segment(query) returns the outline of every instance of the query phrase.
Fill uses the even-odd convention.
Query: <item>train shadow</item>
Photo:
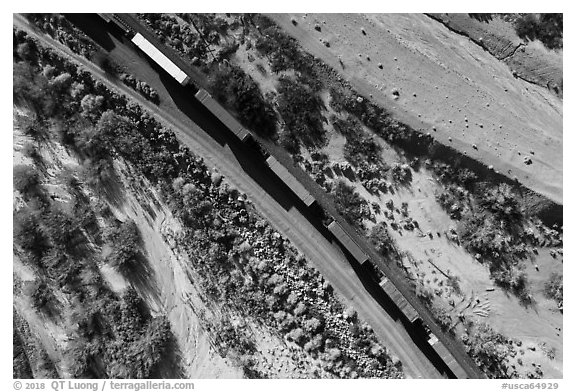
[[[121,40],[123,36],[123,32],[118,27],[106,22],[96,14],[78,13],[72,13],[68,14],[65,14],[66,19],[72,23],[105,50],[109,52],[115,48],[115,44],[108,34],[114,34],[117,39]]]

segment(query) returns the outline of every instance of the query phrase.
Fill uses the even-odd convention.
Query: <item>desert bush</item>
[[[38,263],[40,259],[49,248],[49,240],[41,229],[41,218],[39,212],[28,207],[24,207],[14,214],[14,240],[24,251],[29,253],[31,257],[27,259],[34,263]]]
[[[34,166],[26,165],[16,165],[13,169],[13,181],[14,189],[20,192],[24,197],[29,197],[35,194],[39,191],[40,181],[40,175]]]
[[[452,326],[453,321],[449,313],[442,307],[435,305],[431,307],[431,311],[435,319],[443,330],[446,331]]]
[[[522,213],[520,205],[519,198],[515,193],[510,185],[502,183],[495,187],[491,188],[485,192],[480,202],[483,207],[494,214],[499,219],[508,225],[516,224],[522,217]]]
[[[88,58],[92,56],[95,51],[95,47],[92,42],[81,30],[77,28],[64,17],[66,16],[59,14],[45,14],[36,13],[32,14],[25,14],[26,18],[37,27],[41,30],[47,33],[55,39],[67,46],[74,52]]]
[[[141,262],[142,255],[140,249],[140,236],[138,228],[134,221],[130,220],[122,223],[117,229],[113,230],[110,236],[114,244],[112,252],[108,258],[109,263],[123,273],[128,273],[138,267]]]
[[[292,138],[302,142],[305,146],[310,148],[319,146],[325,143],[325,131],[323,127],[325,119],[321,112],[322,104],[320,98],[307,84],[303,83],[299,80],[294,80],[287,77],[282,77],[279,79],[278,92],[278,111],[285,123],[286,130]]]
[[[495,331],[487,324],[479,324],[471,335],[464,335],[463,340],[469,354],[475,361],[482,371],[490,378],[510,378],[507,362],[508,357],[512,348],[507,338],[501,334]]]
[[[48,79],[42,74],[37,72],[36,68],[32,65],[26,62],[15,62],[13,68],[13,96],[16,103],[27,105],[35,111],[35,114],[43,117],[52,115],[58,110],[56,99],[49,84]]]
[[[81,101],[80,106],[83,112],[86,116],[90,116],[94,118],[98,118],[101,113],[101,109],[105,99],[101,96],[97,96],[90,94],[88,94],[83,97]]]
[[[555,300],[560,308],[564,307],[563,306],[563,275],[558,273],[552,273],[548,279],[545,284],[545,293],[547,297]]]
[[[266,27],[261,27],[262,35],[256,40],[255,47],[258,52],[267,57],[270,63],[272,71],[276,73],[291,69],[301,70],[305,65],[301,58],[298,44],[296,40],[284,33],[276,26],[270,24]],[[266,22],[265,17],[259,16],[259,23]]]
[[[300,345],[304,344],[305,338],[306,340],[306,335],[303,329],[299,328],[297,328],[290,331],[287,336],[288,339],[291,340]]]
[[[275,115],[269,103],[264,99],[256,82],[240,68],[236,66],[218,67],[211,75],[210,84],[210,90],[216,99],[237,114],[241,123],[258,134],[268,137],[272,136],[275,132]]]
[[[323,326],[321,321],[314,317],[311,318],[306,320],[305,320],[303,324],[304,328],[308,333],[313,334],[319,332]]]
[[[33,291],[30,296],[31,302],[33,307],[51,317],[55,316],[57,313],[58,300],[57,299],[52,288],[47,285],[45,281],[42,281],[35,285],[35,289]]]
[[[122,73],[120,76],[120,80],[125,84],[133,89],[138,92],[147,99],[157,104],[159,103],[159,96],[156,90],[150,86],[145,82],[141,81],[137,79],[131,75]]]
[[[516,19],[515,24],[516,31],[519,37],[532,40],[538,39],[547,47],[550,49],[558,49],[563,47],[563,14],[553,13],[544,13],[540,14],[526,14]]]
[[[363,219],[369,218],[366,213],[367,207],[369,210],[366,200],[361,197],[353,188],[342,181],[338,181],[335,185],[333,191],[337,211],[346,219],[349,224],[359,228],[364,229]]]
[[[369,238],[371,242],[379,253],[386,256],[392,253],[396,254],[396,248],[394,239],[390,235],[384,223],[381,222],[376,225],[374,225],[370,231]]]
[[[448,184],[444,186],[444,190],[435,195],[436,199],[445,211],[449,214],[452,219],[459,220],[461,219],[463,215],[467,213],[469,208],[469,193],[461,187],[453,184]]]
[[[332,119],[334,129],[346,137],[346,142],[344,148],[344,156],[346,160],[357,167],[362,166],[366,163],[370,164],[381,162],[381,155],[382,148],[379,144],[375,142],[374,138],[366,134],[366,133],[356,118],[350,116],[344,120],[337,118]]]
[[[410,166],[406,164],[401,164],[397,163],[392,166],[391,173],[392,179],[397,182],[403,184],[409,184],[412,180],[412,172]]]
[[[45,213],[42,226],[42,229],[45,235],[49,240],[52,248],[54,248],[73,255],[81,243],[85,242],[85,238],[79,228],[75,225],[75,221],[69,215],[54,207],[50,211]]]

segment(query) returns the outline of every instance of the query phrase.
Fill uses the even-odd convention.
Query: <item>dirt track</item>
[[[311,262],[357,312],[362,319],[372,326],[380,341],[401,359],[407,378],[441,378],[440,374],[416,346],[400,322],[393,320],[367,292],[344,256],[329,242],[294,208],[287,210],[263,189],[244,169],[234,152],[228,144],[220,144],[188,118],[183,112],[178,111],[176,106],[161,108],[150,103],[123,85],[119,85],[109,80],[103,71],[81,57],[73,55],[70,51],[46,36],[30,33],[44,43],[64,53],[89,70],[111,88],[131,98],[153,114],[161,122],[176,132],[181,141],[190,147],[193,152],[204,158],[208,166],[217,168],[228,180],[248,195],[263,216],[267,218],[276,229],[290,240]],[[152,80],[141,78],[157,89],[163,101],[170,101],[170,96],[158,79]],[[14,24],[30,32],[28,24],[19,16],[15,16]],[[140,78],[139,74],[133,75]]]
[[[304,49],[333,67],[363,95],[372,97],[375,102],[390,110],[395,117],[416,129],[427,132],[444,144],[452,146],[500,172],[518,180],[526,186],[562,205],[562,101],[544,88],[514,78],[508,66],[465,37],[452,32],[442,24],[424,15],[416,14],[307,14],[270,14],[272,18],[288,33],[298,39]],[[392,89],[398,89],[400,95],[397,100],[393,99]],[[524,163],[525,156],[534,162],[530,166]],[[291,17],[298,23],[295,27],[291,21]],[[330,44],[327,48],[322,40]]]

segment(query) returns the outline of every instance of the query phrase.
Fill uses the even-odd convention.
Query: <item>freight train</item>
[[[134,32],[126,22],[115,14],[98,14],[109,23],[114,23],[123,29],[135,45],[153,60],[172,77],[182,85],[187,85],[194,76],[189,74],[168,57],[165,50],[158,48],[138,32]],[[242,142],[253,140],[251,133],[244,127],[204,89],[199,88],[195,95],[196,99]],[[266,164],[282,182],[286,184],[307,207],[314,205],[315,199],[302,183],[283,165],[274,157],[266,153]],[[337,240],[352,256],[361,265],[369,261],[368,256],[361,247],[338,221],[331,217],[333,221],[326,227]],[[394,303],[410,323],[414,323],[420,319],[419,314],[406,298],[386,276],[380,282],[381,289]],[[468,378],[467,374],[444,344],[434,335],[430,333],[429,344],[451,370],[457,378]]]

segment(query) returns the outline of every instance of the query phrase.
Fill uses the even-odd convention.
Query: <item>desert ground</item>
[[[517,179],[528,187],[562,205],[562,100],[547,89],[514,77],[508,65],[493,56],[468,38],[451,32],[447,27],[425,15],[415,14],[277,14],[270,16],[287,32],[296,38],[305,49],[336,69],[360,92],[387,108],[400,120],[425,133],[429,133],[443,143],[452,146],[504,174]],[[533,163],[526,166],[525,158],[530,158]],[[400,93],[396,100],[393,94],[395,89]],[[319,24],[320,31],[314,29]]]

